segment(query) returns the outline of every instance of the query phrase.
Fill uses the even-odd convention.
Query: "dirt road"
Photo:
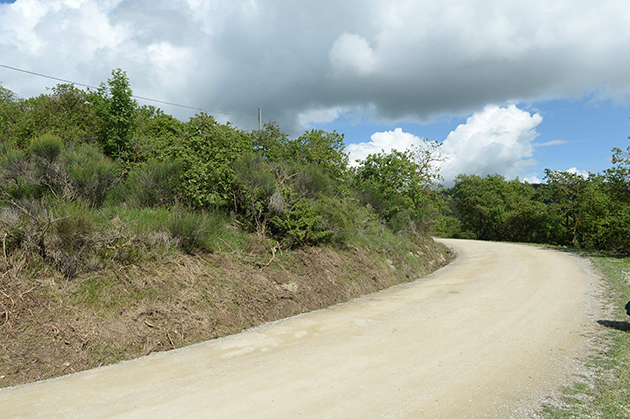
[[[586,332],[594,328],[597,304],[592,296],[598,281],[582,260],[562,253],[527,246],[469,241],[442,240],[457,251],[460,257],[447,267],[420,280],[345,304],[259,327],[245,333],[49,381],[0,391],[0,418],[76,417],[87,418],[366,418],[528,418],[543,399],[580,369],[576,357],[585,356],[588,346]]]

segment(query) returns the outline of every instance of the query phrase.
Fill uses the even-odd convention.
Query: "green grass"
[[[601,418],[605,419],[630,418],[630,320],[623,309],[630,296],[630,257],[621,257],[595,252],[583,253],[604,277],[606,290],[605,294],[614,308],[611,318],[600,324],[608,329],[602,340],[600,353],[589,359],[588,366],[593,375],[584,382],[576,384],[565,390],[561,406],[546,406],[544,410],[545,417],[554,419],[567,418]]]

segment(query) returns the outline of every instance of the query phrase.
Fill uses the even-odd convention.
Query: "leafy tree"
[[[48,107],[48,117],[46,121],[47,127],[43,132],[58,136],[66,144],[76,144],[90,142],[95,140],[96,122],[94,110],[89,101],[89,95],[88,93],[69,84],[60,84],[51,89],[51,93],[40,98]]]
[[[97,116],[100,120],[100,126],[98,132],[98,139],[106,156],[124,158],[129,151],[129,146],[133,132],[137,104],[133,98],[128,77],[124,71],[119,68],[112,71],[112,78],[108,79],[107,83],[102,83],[97,91],[92,93],[90,97]]]
[[[510,204],[505,215],[505,235],[502,239],[520,242],[541,243],[550,243],[561,244],[562,241],[559,235],[561,233],[557,227],[557,218],[553,212],[551,212],[538,191],[531,185],[526,183],[522,184],[517,180],[509,183],[512,189],[512,193],[509,200]]]
[[[381,217],[396,229],[402,229],[412,221],[426,232],[441,211],[443,206],[443,200],[435,181],[439,178],[436,170],[430,164],[432,155],[412,150],[401,152],[393,149],[390,153],[379,153],[370,155],[360,163],[353,180],[353,186],[357,189],[360,200],[374,208]]]
[[[612,148],[613,155],[612,158],[613,167],[608,169],[604,173],[608,183],[615,198],[623,202],[630,204],[630,148],[629,146],[625,152],[618,148]]]
[[[233,188],[234,184],[234,164],[239,157],[252,151],[252,143],[250,135],[227,124],[219,124],[212,116],[202,113],[192,118],[184,125],[182,138],[168,151],[168,157],[176,159],[182,162],[182,180],[181,189],[185,200],[198,207],[226,207],[232,205],[234,200]]]
[[[152,106],[143,106],[137,109],[136,114],[134,135],[130,147],[135,155],[133,161],[144,162],[150,159],[155,159],[159,161],[163,161],[168,159],[168,155],[167,151],[179,138],[183,136],[185,124],[172,116],[165,113],[160,109]]]
[[[473,232],[478,239],[485,240],[500,240],[505,237],[506,217],[509,209],[513,207],[512,201],[513,197],[510,186],[503,176],[496,174],[483,178],[477,175],[460,175],[455,179],[454,192],[456,207],[462,218],[463,227]]]
[[[290,140],[284,143],[284,151],[282,157],[287,161],[298,164],[306,165],[310,164],[318,166],[328,172],[332,178],[338,181],[342,181],[347,177],[349,156],[345,153],[345,146],[343,140],[344,136],[335,131],[329,132],[314,129],[307,132],[295,140]]]
[[[577,174],[546,169],[545,172],[545,197],[550,203],[550,209],[559,215],[563,228],[570,236],[570,243],[575,246],[579,245],[584,227],[588,199],[589,180]]]
[[[272,122],[265,123],[262,131],[252,131],[252,143],[254,151],[261,154],[265,160],[272,162],[277,162],[286,158],[285,147],[289,140],[288,135],[281,131],[277,122],[271,121]]]
[[[4,102],[0,101],[0,120],[5,141],[23,148],[27,147],[33,138],[48,134],[57,136],[65,143],[74,143],[89,142],[93,140],[96,124],[92,107],[88,100],[88,94],[70,84],[59,84],[46,94],[24,100],[18,99],[13,95],[8,95],[8,101]]]
[[[10,90],[5,88],[0,83],[0,141],[4,142],[8,142],[8,138],[11,134],[12,129],[11,128],[18,116],[18,105],[17,107],[18,100],[17,95]]]

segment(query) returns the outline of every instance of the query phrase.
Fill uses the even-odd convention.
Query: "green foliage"
[[[183,136],[183,132],[185,124],[170,115],[164,113],[161,109],[150,106],[144,106],[137,109],[134,124],[135,129],[133,137],[130,144],[130,160],[134,162],[145,162],[153,159],[159,161],[168,160],[168,150],[172,148],[177,139]]]
[[[182,208],[177,208],[172,211],[167,227],[172,237],[177,241],[179,245],[186,253],[193,254],[202,251],[211,251],[216,245],[215,240],[225,220],[219,213],[198,212],[189,210]]]
[[[98,140],[107,156],[114,158],[126,158],[130,151],[130,142],[133,133],[137,103],[132,98],[133,94],[126,73],[120,69],[112,70],[112,78],[108,79],[107,84],[102,83],[97,91],[91,94],[90,98],[97,117],[99,119]]]
[[[94,207],[99,207],[104,203],[109,191],[118,179],[118,169],[116,164],[110,159],[102,154],[98,148],[92,145],[84,144],[73,150],[66,152],[64,156],[67,162],[67,169],[69,180],[76,195],[86,200]]]
[[[274,121],[264,124],[262,131],[255,131],[251,133],[253,150],[263,156],[266,161],[274,162],[278,162],[285,159],[285,146],[289,141],[288,136],[280,130],[279,125]]]
[[[343,142],[343,134],[339,134],[334,131],[332,133],[313,129],[296,139],[287,141],[284,145],[284,150],[283,157],[286,161],[301,165],[315,165],[328,173],[335,181],[342,181],[348,175],[348,157],[345,151],[345,146]]]
[[[326,240],[331,233],[322,227],[323,216],[317,210],[314,205],[314,201],[307,198],[301,198],[291,205],[282,217],[277,218],[273,220],[273,224],[276,230],[276,235],[282,237],[285,244],[291,247],[301,245],[311,245],[326,241]]]
[[[46,108],[46,117],[44,133],[54,134],[60,138],[64,144],[77,144],[90,142],[94,141],[96,128],[97,127],[93,109],[89,102],[89,94],[86,92],[68,84],[61,84],[51,89],[51,94],[39,98],[43,102],[41,106]],[[34,116],[42,119],[42,116]]]
[[[291,183],[296,194],[300,197],[317,198],[323,196],[336,196],[336,187],[338,184],[328,171],[319,165],[313,164],[308,164],[304,165],[296,164],[288,167],[287,174],[289,183]]]
[[[450,216],[443,216],[438,219],[434,225],[432,234],[439,237],[450,238],[455,238],[470,239],[474,238],[474,234],[470,232],[464,231],[461,220],[458,218]]]
[[[419,162],[417,150],[408,150],[401,152],[393,149],[391,153],[380,153],[368,155],[365,160],[361,161],[353,180],[353,185],[360,201],[374,209],[378,214],[396,230],[400,230],[407,227],[412,223],[423,231],[428,231],[442,210],[444,203],[435,182],[438,176],[432,167],[430,158],[424,165]],[[425,158],[423,153],[420,157]]]
[[[271,221],[276,235],[287,247],[293,247],[305,245],[334,244],[343,244],[351,235],[356,232],[358,208],[353,200],[342,200],[324,196],[317,199],[311,199],[303,197],[292,203],[284,213]]]
[[[348,159],[343,140],[344,136],[335,131],[329,132],[314,129],[306,132],[296,139],[289,139],[287,135],[281,132],[276,122],[266,123],[263,131],[251,133],[253,150],[261,154],[268,162],[286,162],[298,166],[316,166],[340,185],[349,176]]]
[[[42,195],[46,192],[51,192],[55,195],[66,195],[70,193],[68,186],[68,182],[66,168],[64,162],[60,157],[63,149],[63,145],[59,137],[50,134],[45,134],[34,139],[28,149],[27,153],[32,164],[35,182],[40,192],[38,195]]]
[[[572,245],[577,246],[612,250],[619,247],[626,240],[616,241],[619,237],[617,230],[627,225],[624,216],[626,204],[616,199],[615,185],[610,182],[602,175],[592,174],[587,178],[570,173],[551,171],[547,170],[545,197],[550,203],[550,209],[558,215],[558,223],[564,230]]]
[[[233,199],[232,188],[234,184],[234,164],[239,157],[252,151],[251,137],[247,134],[234,128],[230,124],[224,125],[218,123],[209,115],[199,114],[186,123],[184,130],[185,136],[170,151],[170,157],[182,162],[183,170],[181,187],[183,196],[188,202],[197,207],[226,207],[231,204]]]
[[[558,225],[558,218],[556,213],[550,210],[541,193],[542,189],[536,190],[532,185],[515,180],[507,182],[504,177],[499,175],[489,175],[484,178],[476,175],[459,175],[456,179],[453,189],[453,196],[456,211],[461,219],[463,229],[472,232],[476,238],[484,240],[505,240],[521,242],[550,243],[564,244],[566,239]]]
[[[65,277],[70,279],[75,277],[82,264],[82,260],[85,255],[94,251],[98,241],[95,224],[93,220],[92,211],[81,199],[70,203],[57,205],[56,219],[52,224],[52,233],[49,239],[48,256]]]
[[[63,145],[61,141],[57,136],[47,134],[36,138],[31,142],[28,153],[38,159],[44,160],[49,163],[53,163],[58,158],[61,153]]]
[[[0,103],[0,120],[5,141],[21,148],[28,147],[32,138],[49,134],[57,136],[65,144],[70,144],[93,141],[96,128],[96,122],[91,104],[88,101],[88,93],[67,84],[61,84],[51,89],[50,93],[27,99],[14,99],[9,102]]]
[[[265,235],[269,220],[276,214],[283,214],[285,203],[278,189],[274,165],[266,161],[260,153],[250,153],[241,157],[235,162],[234,189],[234,196],[244,218],[259,235]]]
[[[0,82],[0,135],[6,143],[10,137],[11,139],[12,128],[15,124],[15,122],[19,116],[18,100],[17,95],[10,90],[2,87]]]
[[[548,210],[548,206],[543,202],[539,198],[531,185],[515,185],[516,192],[516,196],[511,207],[505,217],[506,225],[505,223],[506,240],[521,242],[559,244],[564,242],[563,236],[561,231],[558,227],[558,222],[556,214]]]
[[[3,87],[1,81],[0,84],[0,103],[9,103],[17,101],[17,95],[13,92],[10,90]]]
[[[289,247],[324,244],[342,245],[365,233],[383,235],[386,228],[366,204],[350,198],[350,171],[341,133],[311,130],[296,139],[289,139],[274,122],[266,124],[264,132],[245,133],[227,124],[219,124],[211,116],[200,114],[183,123],[152,106],[136,107],[126,73],[119,69],[95,92],[84,92],[70,85],[60,85],[45,95],[23,101],[5,89],[0,91],[0,115],[4,139],[0,146],[0,190],[6,205],[0,221],[9,251],[23,251],[41,258],[69,278],[100,264],[131,263],[147,248],[157,246],[165,251],[178,248],[188,253],[214,250],[219,244],[218,234],[232,237],[232,244],[243,240],[237,228],[224,228],[230,220],[223,214],[227,209],[245,230],[257,232],[260,240],[274,239]],[[417,177],[423,180],[423,195],[414,195],[411,199],[389,196],[381,211],[394,214],[389,221],[399,229],[428,219],[435,206],[432,181],[422,177],[421,153],[411,154]],[[400,210],[385,207],[396,203],[402,201]]]
[[[151,160],[129,173],[125,182],[119,186],[115,192],[117,201],[122,202],[135,207],[149,207],[172,206],[178,202],[178,191],[180,184],[182,173],[182,164],[178,161],[166,161],[162,162]]]
[[[33,163],[29,160],[27,152],[9,147],[4,152],[0,158],[0,191],[5,195],[15,199],[26,198],[33,198],[41,195],[41,189],[37,182]]]
[[[49,213],[44,209],[40,200],[29,198],[14,199],[5,195],[4,200],[8,205],[2,208],[0,214],[0,225],[3,231],[5,239],[2,240],[7,246],[9,250],[30,250],[45,257],[46,251],[44,240],[45,236],[51,225],[52,219]]]
[[[535,189],[530,185],[514,181],[506,181],[502,176],[496,175],[486,177],[459,175],[453,189],[455,208],[464,229],[472,231],[478,239],[545,243],[626,252],[630,251],[628,236],[630,229],[630,207],[622,198],[622,178],[617,171],[611,169],[605,175],[593,174],[585,177],[572,173],[547,170],[544,184]]]
[[[613,196],[616,200],[630,205],[630,148],[629,146],[625,152],[618,148],[613,148],[612,162],[614,166],[605,171],[604,174],[609,185]]]
[[[244,220],[260,235],[269,233],[284,245],[290,247],[328,243],[339,244],[345,242],[356,226],[352,218],[356,213],[357,204],[353,201],[339,196],[336,187],[337,183],[327,169],[313,163],[277,161],[269,161],[261,152],[244,156],[235,163],[235,202]]]
[[[484,179],[476,175],[459,175],[455,181],[454,191],[456,199],[456,208],[462,216],[462,223],[465,229],[473,231],[478,239],[485,240],[499,240],[505,236],[505,216],[509,208],[515,206],[509,201],[513,198],[509,183],[500,175],[488,176]]]
[[[86,199],[93,206],[97,207],[102,205],[109,190],[118,179],[118,168],[111,160],[104,156],[96,146],[88,144],[71,147],[64,146],[60,138],[51,134],[45,134],[34,139],[26,150],[16,149],[8,146],[0,157],[0,192],[15,199],[30,198],[41,198],[48,194],[66,201],[71,201],[78,198]]]

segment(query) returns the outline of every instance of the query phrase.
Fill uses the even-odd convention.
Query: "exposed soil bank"
[[[328,248],[305,248],[291,252],[261,253],[257,255],[229,253],[198,256],[175,256],[95,273],[69,281],[49,272],[27,273],[20,262],[4,263],[0,268],[0,387],[17,385],[68,374],[232,334],[257,325],[332,305],[415,279],[444,265],[451,257],[445,248],[428,239],[411,246],[406,242],[406,250],[394,249],[386,253],[354,246],[344,250]]]

